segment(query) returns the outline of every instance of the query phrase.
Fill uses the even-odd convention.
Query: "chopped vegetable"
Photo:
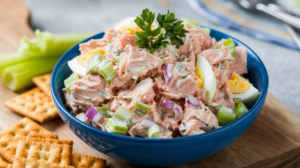
[[[135,112],[143,116],[147,114],[147,113],[150,109],[151,108],[147,105],[139,101],[138,101],[136,105],[133,110]]]
[[[113,117],[120,119],[121,121],[125,121],[125,122],[129,120],[131,117],[132,119],[132,112],[126,108],[122,106],[120,106],[116,111]]]
[[[141,126],[151,127],[152,126],[158,123],[154,122],[156,121],[151,120],[146,118],[146,119],[141,122]]]
[[[208,28],[205,28],[201,27],[195,22],[189,19],[185,18],[181,19],[183,21],[182,24],[187,27],[193,27],[194,28],[203,30],[205,34],[210,35],[210,31],[212,31]]]
[[[95,108],[99,113],[103,115],[103,117],[110,118],[112,117],[111,113],[108,108],[104,107],[95,107]]]
[[[159,135],[160,131],[159,133],[159,126],[156,124],[152,125],[148,130],[148,137],[151,139],[159,139],[160,138]]]
[[[91,121],[95,123],[97,123],[103,116],[102,114],[98,112],[95,108],[91,106],[88,110],[86,114],[86,117]]]
[[[36,38],[32,39],[28,39],[28,38],[24,36],[21,40],[21,43],[19,48],[19,52],[22,56],[27,57],[55,57],[60,56],[71,47],[82,40],[95,34],[96,33],[87,33],[65,34],[57,34],[55,35],[46,31],[45,31],[35,30]]]
[[[66,88],[69,94],[71,94],[71,88],[73,85],[75,81],[79,80],[79,78],[77,74],[75,73],[71,74],[67,79],[64,80],[65,89]]]
[[[117,78],[117,75],[114,69],[113,70],[113,66],[111,62],[109,63],[107,63],[104,67],[100,69],[100,72],[106,81],[108,83],[110,83],[116,76]]]
[[[93,55],[89,61],[87,67],[86,73],[99,73],[101,68],[108,62],[105,60],[103,60],[103,55],[98,53],[94,55]]]
[[[210,106],[215,108],[219,108],[221,106],[216,103],[211,103]]]
[[[237,119],[244,115],[244,114],[248,112],[248,111],[247,107],[243,104],[241,99],[240,98],[236,98],[234,99],[236,103],[236,107],[237,105],[235,112]]]
[[[217,117],[219,125],[223,126],[224,125],[228,124],[232,122],[236,119],[236,113],[235,115],[234,110],[225,106],[220,106],[218,110]]]
[[[167,84],[169,84],[169,83],[171,80],[173,75],[173,71],[174,65],[172,64],[167,63],[164,71],[164,77]]]
[[[126,122],[122,121],[117,118],[114,117],[110,119],[109,120],[106,125],[106,128],[109,133],[111,133],[121,135],[126,135],[126,133],[128,129],[128,128],[126,124]]]
[[[192,106],[197,108],[201,106],[199,102],[197,97],[189,96],[187,96],[186,99],[187,103]]]
[[[115,63],[119,63],[121,61],[122,57],[120,56],[113,56],[113,59]]]
[[[169,108],[173,110],[175,114],[175,120],[178,121],[182,119],[183,115],[183,111],[181,107],[181,106],[170,100],[164,100],[162,107],[164,107]]]
[[[224,111],[219,113],[218,111],[218,117],[217,115],[218,123],[221,127],[222,126],[226,125],[234,121],[235,119],[236,121],[236,114],[234,113],[232,113]]]
[[[50,57],[48,58],[42,58],[44,59],[37,58],[33,58],[5,68],[2,72],[1,77],[3,84],[9,89],[13,91],[17,91],[31,86],[33,85],[32,79],[33,77],[45,74],[51,72],[56,63],[58,59],[58,57]]]
[[[228,38],[228,39],[224,41],[224,45],[228,47],[230,54],[231,52],[232,57],[236,56],[235,55],[235,45],[234,41],[230,38]]]

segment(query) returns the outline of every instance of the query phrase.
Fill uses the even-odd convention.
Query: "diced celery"
[[[49,57],[47,58],[32,58],[7,67],[2,71],[1,75],[2,83],[9,89],[13,91],[19,91],[19,90],[27,88],[33,85],[32,79],[33,77],[45,74],[51,72],[56,63],[59,58],[60,57]]]
[[[111,113],[108,108],[104,107],[95,107],[95,109],[105,117],[107,118],[111,118]]]
[[[119,63],[121,61],[122,57],[120,56],[113,56],[113,59],[115,63]]]
[[[234,113],[234,109],[226,107],[227,106],[220,106],[218,110],[217,117],[218,117],[220,113],[225,112],[230,113]]]
[[[143,116],[147,114],[147,113],[150,109],[151,108],[147,105],[139,101],[138,101],[136,105],[133,110],[135,112]]]
[[[99,73],[100,71],[101,66],[98,65],[105,65],[107,62],[104,61],[105,62],[101,62],[103,61],[103,57],[101,54],[97,53],[98,54],[93,55],[89,61],[87,67],[86,73]]]
[[[126,126],[126,122],[119,120],[118,119],[113,117],[114,118],[109,119],[109,120],[106,125],[106,128],[108,132],[115,134],[122,135],[126,135],[127,130],[128,132],[128,127]]]
[[[65,87],[69,94],[71,94],[71,88],[73,85],[75,81],[79,80],[79,78],[77,74],[76,73],[72,73],[68,78],[64,80],[64,83]]]
[[[207,28],[200,27],[204,32],[205,34],[210,35],[210,33],[211,29]]]
[[[100,72],[108,84],[109,83],[117,76],[117,75],[114,69],[113,70],[113,66],[111,62],[109,63],[107,63],[104,67],[100,69]]]
[[[236,117],[237,119],[244,115],[244,114],[248,112],[248,111],[247,107],[243,104],[241,99],[240,98],[236,98],[235,100],[237,107],[235,111]]]
[[[230,38],[228,38],[228,39],[224,41],[224,45],[228,47],[230,54],[231,52],[232,57],[236,56],[235,55],[235,45],[234,41]]]
[[[183,18],[182,21],[183,21],[183,25],[187,27],[194,27],[194,28],[203,30],[205,34],[210,35],[210,31],[212,31],[208,28],[205,28],[201,27],[195,22],[189,19],[185,18]]]
[[[116,111],[114,115],[114,117],[115,117],[123,121],[127,121],[132,118],[132,114],[133,115],[131,111],[126,108],[122,106],[120,106]]]
[[[159,133],[160,133],[159,128],[160,127],[156,124],[152,125],[148,130],[148,137],[151,139],[159,139],[160,138]]]
[[[221,127],[222,126],[226,125],[234,121],[235,119],[236,121],[236,114],[234,113],[223,111],[219,113],[218,111],[218,118],[217,116],[218,122],[218,123]]]

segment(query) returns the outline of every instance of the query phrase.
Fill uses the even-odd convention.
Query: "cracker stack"
[[[105,166],[106,161],[102,159],[76,153],[72,152],[73,145],[73,141],[69,140],[63,140],[57,139],[57,136],[28,118],[25,118],[20,121],[14,125],[4,131],[0,132],[0,168],[38,168],[42,167],[49,168],[101,168]]]
[[[34,83],[39,86],[35,88],[22,94],[15,97],[9,100],[8,100],[4,103],[6,107],[22,115],[41,123],[55,118],[59,116],[58,112],[54,105],[54,103],[51,96],[50,87],[51,74],[45,74],[47,75],[40,76],[33,78]]]

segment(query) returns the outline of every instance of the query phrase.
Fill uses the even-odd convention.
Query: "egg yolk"
[[[231,91],[234,94],[238,94],[246,92],[251,86],[251,84],[245,79],[239,76],[238,74],[234,73],[233,73],[231,77],[232,78],[228,80],[228,87]]]
[[[85,67],[86,67],[88,63],[92,56],[98,53],[103,55],[105,54],[105,50],[101,49],[95,49],[93,50],[92,50],[82,55],[77,57],[77,60],[79,64]]]
[[[126,34],[135,35],[134,33],[137,32],[143,32],[143,30],[139,27],[138,26],[134,27],[127,27],[125,26],[120,29],[118,30]],[[153,30],[156,25],[156,22],[153,22],[152,26],[151,24],[151,30]]]
[[[204,75],[202,69],[200,67],[196,66],[195,72],[197,77],[198,77],[199,81],[197,84],[198,89],[199,88],[203,88],[204,82],[204,78],[205,80]]]

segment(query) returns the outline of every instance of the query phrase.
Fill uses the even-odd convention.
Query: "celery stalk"
[[[24,57],[19,53],[13,53],[3,56],[0,57],[0,75],[4,69],[9,66],[14,64],[19,63],[28,59],[29,58]]]
[[[53,57],[49,58],[33,58],[14,65],[12,65],[8,67],[3,70],[1,76],[3,84],[9,89],[13,91],[17,91],[28,87],[33,85],[32,78],[43,74],[51,72],[55,65],[59,57]]]
[[[21,38],[21,43],[19,49],[20,54],[24,56],[25,57],[53,57],[60,56],[71,47],[82,40],[95,34],[96,33],[87,33],[65,34],[57,34],[55,35],[46,31],[42,32],[36,29],[35,33],[37,37],[33,39],[29,39],[26,37]]]

